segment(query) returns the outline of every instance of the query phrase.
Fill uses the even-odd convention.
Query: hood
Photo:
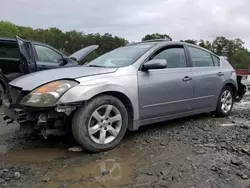
[[[21,88],[26,91],[30,91],[40,86],[41,85],[48,83],[55,80],[66,79],[74,79],[82,77],[89,76],[104,74],[116,72],[117,68],[106,68],[96,67],[76,66],[78,67],[61,68],[42,71],[37,72],[25,75],[14,80],[9,83],[9,85],[16,87]]]
[[[93,51],[97,49],[99,46],[97,45],[93,45],[83,48],[80,50],[76,52],[69,56],[70,58],[74,58],[75,60],[79,62],[80,61],[81,61],[88,55]]]

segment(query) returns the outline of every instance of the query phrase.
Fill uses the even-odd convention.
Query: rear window
[[[20,58],[20,54],[19,49],[17,43],[13,42],[14,43],[0,43],[0,58],[18,58],[18,59]]]
[[[215,66],[220,66],[220,59],[217,57],[213,55],[212,54],[212,58]]]
[[[214,65],[213,61],[211,57],[210,53],[207,52],[193,47],[188,47],[193,65],[193,67],[213,67]]]

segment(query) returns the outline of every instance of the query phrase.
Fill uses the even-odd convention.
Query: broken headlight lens
[[[70,89],[78,84],[78,82],[71,80],[61,80],[57,81],[51,82],[40,87],[31,92],[27,95],[21,100],[21,104],[25,106],[42,107],[48,107],[53,106],[58,99],[66,92]]]

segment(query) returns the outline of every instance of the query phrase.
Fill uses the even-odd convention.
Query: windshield
[[[154,45],[152,44],[139,44],[135,45],[127,46],[116,49],[101,56],[88,63],[87,66],[104,67],[118,67],[116,68],[128,66],[132,64],[141,56]]]

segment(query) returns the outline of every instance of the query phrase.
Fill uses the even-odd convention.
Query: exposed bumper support
[[[12,109],[11,110],[11,105],[8,101],[7,99],[3,99],[3,111],[5,115],[4,119],[7,120],[7,119],[11,119],[16,121],[20,123],[21,123],[26,121],[26,114],[23,109],[16,108]]]
[[[21,127],[30,127],[30,129],[39,133],[45,137],[43,138],[47,138],[48,135],[59,135],[63,134],[64,130],[67,129],[68,123],[71,117],[71,113],[76,109],[79,104],[74,104],[59,106],[53,108],[43,109],[45,108],[39,109],[35,108],[31,109],[27,108],[16,108],[16,106],[12,106],[9,102],[8,100],[3,100],[3,108],[5,116],[4,119],[6,123],[10,123],[14,121],[14,120],[18,122],[19,123]]]

